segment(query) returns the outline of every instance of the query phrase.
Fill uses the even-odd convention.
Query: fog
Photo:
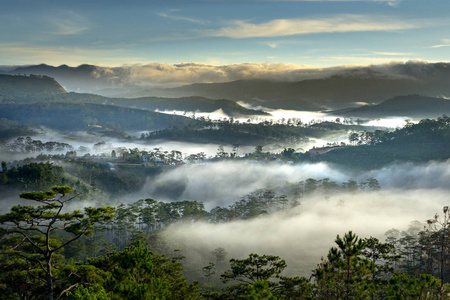
[[[257,189],[282,185],[287,182],[296,182],[310,178],[316,178],[321,179],[327,177],[336,181],[346,181],[349,177],[341,172],[334,170],[325,164],[302,164],[298,165],[276,164],[266,164],[246,162],[245,163],[233,162],[220,162],[201,165],[188,165],[165,172],[155,178],[150,178],[141,193],[142,197],[153,197],[157,199],[170,201],[175,200],[196,200],[204,203],[206,208],[210,209],[218,205],[222,206],[226,206],[240,199],[240,197]],[[170,194],[162,192],[163,188],[170,189]]]
[[[381,186],[392,189],[437,189],[450,190],[450,159],[445,162],[432,162],[419,164],[411,163],[397,164],[382,168],[382,169],[368,172],[366,176],[377,178]]]
[[[341,171],[326,163],[281,164],[273,163],[268,164],[245,162],[222,162],[199,165],[188,165],[165,172],[154,178],[149,179],[143,190],[139,193],[139,197],[153,197],[157,199],[170,201],[183,200],[196,200],[204,203],[206,208],[210,209],[218,205],[227,206],[238,200],[243,196],[257,189],[280,186],[287,182],[294,183],[311,178],[319,180],[327,178],[340,184],[352,178],[357,181],[363,181],[372,177],[377,179],[382,187],[389,190],[434,189],[450,190],[450,161],[445,162],[433,162],[417,165],[412,163],[396,164],[378,170],[357,173],[346,171]],[[164,191],[169,188],[170,194]]]
[[[115,149],[120,148],[133,149],[137,148],[142,151],[149,151],[155,148],[163,148],[164,151],[170,151],[175,150],[180,151],[185,155],[193,154],[203,152],[208,156],[214,156],[217,152],[218,144],[206,143],[197,143],[162,140],[143,141],[135,140],[125,140],[114,138],[100,136],[84,132],[73,132],[66,134],[53,130],[45,128],[44,133],[31,136],[35,140],[40,140],[45,143],[51,141],[63,142],[73,146],[78,155],[82,155],[88,153],[97,155],[104,153],[108,155]],[[6,161],[23,159],[30,156],[30,154],[5,153],[1,153],[1,157],[6,157]],[[248,147],[240,147],[239,153],[253,152],[254,148],[252,145]],[[149,131],[142,131],[138,132],[130,132],[129,134],[137,138],[140,134]],[[94,145],[102,142],[105,144],[100,147],[94,147]],[[231,151],[231,147],[225,147],[225,151]]]
[[[174,247],[182,250],[187,262],[203,266],[207,265],[209,259],[213,261],[212,250],[222,246],[228,253],[228,258],[245,258],[251,253],[278,255],[287,261],[288,267],[285,275],[300,275],[309,276],[321,257],[326,257],[329,248],[333,246],[337,234],[342,235],[351,230],[362,238],[373,236],[384,241],[386,231],[395,228],[405,232],[412,221],[417,221],[425,225],[426,221],[442,211],[442,207],[449,204],[450,161],[419,164],[408,163],[396,164],[377,170],[352,174],[337,170],[326,163],[293,165],[221,163],[199,166],[189,166],[171,171],[158,177],[141,192],[151,196],[155,186],[168,184],[184,186],[182,192],[177,198],[203,201],[208,210],[217,205],[227,206],[256,189],[282,185],[286,182],[296,182],[310,178],[319,179],[328,178],[339,183],[352,178],[358,181],[373,177],[379,180],[382,190],[378,192],[366,192],[350,193],[335,191],[326,195],[318,193],[307,196],[301,200],[301,205],[290,210],[246,221],[234,221],[229,223],[217,224],[200,223],[172,225],[164,235],[167,242]]]
[[[245,258],[251,253],[277,255],[286,260],[288,265],[286,275],[300,275],[309,276],[322,257],[326,257],[329,248],[333,246],[337,234],[342,235],[351,230],[362,238],[372,236],[384,240],[384,233],[393,228],[406,231],[410,222],[416,220],[423,222],[440,212],[443,206],[448,204],[448,192],[440,190],[419,190],[399,191],[385,190],[381,192],[354,194],[342,194],[332,195],[326,199],[322,197],[312,197],[304,200],[301,206],[292,211],[284,212],[248,221],[242,221],[219,224],[209,224],[201,223],[176,225],[169,228],[166,238],[169,243],[179,246],[187,257],[186,261],[195,261],[204,266],[208,263],[208,253],[212,252],[215,248],[222,247],[228,252],[228,258]]]

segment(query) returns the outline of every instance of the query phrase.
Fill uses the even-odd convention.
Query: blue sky
[[[378,64],[394,61],[422,60],[431,62],[450,61],[450,0],[407,0],[299,1],[249,1],[219,0],[187,1],[124,1],[108,0],[102,1],[82,0],[72,1],[0,0],[0,38],[0,65],[38,64],[43,63],[54,65],[66,64],[72,66],[85,63],[106,66],[115,66],[152,63],[173,64],[192,62],[203,64],[222,65],[250,63],[278,63],[317,67]]]

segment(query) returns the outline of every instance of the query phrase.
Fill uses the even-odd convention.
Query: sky
[[[174,65],[184,63],[210,64],[215,66],[251,63],[285,64],[294,68],[307,67],[326,67],[342,65],[366,65],[392,62],[419,61],[435,62],[450,61],[450,0],[292,0],[288,1],[278,0],[153,0],[149,1],[85,0],[70,1],[0,0],[0,65],[48,64],[56,66],[63,64],[74,66],[87,63],[103,66],[116,66],[157,63]]]

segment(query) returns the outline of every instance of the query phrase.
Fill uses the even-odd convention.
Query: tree
[[[364,240],[360,239],[350,231],[342,238],[338,235],[335,241],[338,247],[332,247],[327,255],[328,261],[323,262],[314,270],[313,275],[315,277],[318,288],[318,292],[320,296],[325,298],[334,297],[337,299],[354,299],[357,294],[361,297],[366,293],[367,286],[363,283],[364,279],[371,275],[374,270],[374,264],[368,260],[360,257],[360,255],[366,244]]]
[[[450,254],[450,211],[448,206],[443,206],[443,215],[442,217],[437,214],[435,214],[434,218],[427,220],[428,228],[425,230],[420,232],[420,241],[422,244],[425,251],[426,263],[426,272],[438,276],[441,282],[441,292],[443,289],[444,282],[449,282]],[[436,269],[438,274],[433,274]]]
[[[277,287],[277,283],[268,280],[279,278],[280,274],[286,267],[286,262],[278,256],[266,255],[259,256],[258,254],[250,254],[248,258],[244,259],[231,259],[230,264],[231,270],[226,272],[221,275],[222,281],[225,283],[234,280],[242,283],[231,287],[230,286],[229,290],[241,291],[246,288],[247,285],[259,282],[268,281],[271,288]]]
[[[3,248],[3,255],[9,258],[21,258],[23,269],[30,277],[45,284],[47,299],[54,300],[54,288],[55,284],[67,278],[59,278],[63,275],[59,269],[55,269],[54,262],[59,252],[63,251],[64,247],[74,242],[83,236],[92,233],[94,224],[109,220],[113,217],[114,209],[110,207],[102,207],[98,208],[86,207],[83,214],[79,209],[72,212],[63,212],[63,209],[69,201],[73,200],[76,196],[66,198],[67,194],[71,193],[71,188],[67,186],[54,186],[51,191],[27,192],[20,193],[21,198],[38,202],[41,206],[26,206],[18,205],[12,207],[9,213],[0,215],[0,223],[4,226],[1,230],[1,236]],[[67,234],[68,238],[57,240],[58,232]],[[74,285],[62,291],[57,298],[59,298]]]
[[[140,243],[136,245],[127,248],[123,251],[109,253],[107,256],[90,259],[89,263],[93,266],[103,271],[107,272],[108,276],[104,283],[104,287],[111,299],[133,299],[137,300],[152,299],[199,299],[197,283],[189,285],[181,273],[182,269],[182,265],[177,261],[154,253]]]

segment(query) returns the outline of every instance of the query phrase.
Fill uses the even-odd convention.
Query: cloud
[[[240,20],[234,21],[232,26],[223,28],[210,32],[210,35],[220,37],[227,37],[236,39],[262,37],[273,37],[319,33],[352,32],[375,31],[389,31],[416,28],[416,26],[411,23],[380,16],[378,17],[362,15],[340,15],[340,16],[316,18],[317,19],[277,19],[265,23],[257,24],[250,23]]]
[[[59,12],[57,17],[48,18],[48,22],[50,22],[52,30],[53,30],[53,34],[58,35],[76,35],[81,33],[89,29],[89,23],[86,17],[80,15],[72,12]]]
[[[171,10],[167,12],[160,12],[156,14],[164,18],[179,21],[185,21],[197,24],[203,24],[201,25],[207,24],[207,22],[203,20],[199,19],[191,18],[173,14],[173,13],[179,11],[177,10]]]
[[[442,39],[441,42],[442,40],[442,44],[435,45],[431,46],[431,48],[435,48],[450,47],[450,39]]]
[[[224,82],[237,80],[246,78],[247,79],[263,78],[268,79],[281,79],[289,77],[292,72],[296,72],[303,69],[309,68],[293,64],[269,63],[251,63],[217,66],[205,64],[191,63],[184,63],[172,65],[157,63],[150,63],[152,64],[124,66],[123,68],[129,69],[130,76],[129,80],[135,84],[144,86],[150,84],[163,85],[170,84],[175,85],[196,83]],[[311,66],[311,72],[314,72]]]
[[[411,55],[411,53],[399,52],[373,52],[378,55],[389,56],[407,56]]]

